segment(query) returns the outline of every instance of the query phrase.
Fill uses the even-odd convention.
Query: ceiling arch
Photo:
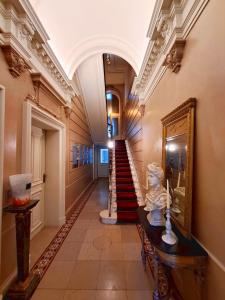
[[[110,35],[104,35],[102,36],[94,36],[89,38],[74,46],[70,54],[67,58],[65,67],[67,75],[71,79],[78,68],[82,63],[90,57],[96,54],[100,54],[107,53],[113,54],[119,56],[128,62],[133,68],[138,75],[139,70],[140,58],[133,47],[126,41]]]
[[[154,6],[156,0],[96,0],[92,1],[88,0],[68,0],[64,1],[42,0],[25,0],[31,3],[38,17],[41,21],[49,37],[49,44],[57,58],[69,77],[71,78],[80,65],[92,56],[104,53],[109,53],[120,56],[131,65],[138,75],[148,44],[147,32]]]

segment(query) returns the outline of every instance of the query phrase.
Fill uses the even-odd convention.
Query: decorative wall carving
[[[72,110],[73,109],[69,106],[64,106],[64,109],[66,117],[69,118],[71,114]]]
[[[63,99],[61,97],[50,84],[40,73],[32,73],[31,76],[33,83],[35,92],[35,96],[31,96],[31,100],[35,103],[40,107],[51,114],[52,115],[57,118],[60,119],[62,118],[62,112],[61,108],[64,103]]]
[[[143,104],[142,103],[139,107],[139,111],[141,115],[141,117],[143,117],[145,112],[145,105]]]
[[[167,55],[165,60],[163,64],[163,66],[166,66],[172,70],[172,72],[177,73],[179,72],[181,65],[181,61],[183,57],[183,54],[186,41],[184,40],[178,40],[177,42],[176,40],[172,48],[168,54]]]
[[[5,58],[9,67],[9,70],[13,77],[18,77],[24,72],[30,69],[29,65],[26,62],[15,49],[14,49],[9,45],[5,45],[1,47]]]
[[[152,20],[150,24],[148,32],[149,42],[139,75],[134,80],[131,92],[139,97],[141,103],[146,103],[146,102],[162,77],[167,67],[172,69],[173,72],[177,73],[180,69],[185,43],[185,39],[199,16],[205,7],[209,0],[191,0],[187,1],[175,0],[162,0],[156,2],[155,8],[153,13]]]
[[[25,101],[30,101],[38,105],[39,107],[39,102],[37,98],[33,95],[28,94],[25,99]]]

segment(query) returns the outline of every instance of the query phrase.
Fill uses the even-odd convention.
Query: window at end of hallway
[[[108,154],[108,149],[100,149],[100,163],[103,164],[107,164],[109,159]]]
[[[106,93],[106,99],[111,101],[112,99],[112,94],[110,93]]]

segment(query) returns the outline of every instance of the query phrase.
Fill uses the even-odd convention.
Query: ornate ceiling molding
[[[158,0],[156,3],[151,21],[148,32],[148,36],[150,39],[139,75],[134,80],[131,93],[137,95],[142,103],[146,103],[168,67],[174,72],[177,73],[181,66],[181,62],[186,38],[197,19],[205,7],[209,0]]]
[[[0,36],[0,45],[4,51],[8,47],[13,49],[18,55],[18,57],[22,58],[27,66],[31,69],[31,72],[40,72],[47,78],[48,78],[51,84],[61,96],[64,100],[65,103],[71,101],[71,98],[75,93],[70,81],[56,57],[48,44],[48,36],[28,0],[17,0],[13,1],[9,0],[5,0],[4,3],[0,2],[0,14],[2,18]],[[15,65],[15,56],[13,51],[11,57]],[[15,69],[13,71],[16,76]],[[9,56],[6,60],[9,61]],[[18,61],[22,62],[20,58]]]

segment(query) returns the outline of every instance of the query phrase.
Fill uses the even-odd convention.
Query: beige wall
[[[77,168],[72,168],[72,148],[74,144],[79,144],[86,145],[92,147],[92,141],[85,113],[84,107],[81,100],[78,97],[74,97],[72,101],[72,111],[68,120],[67,121],[67,155],[66,190],[66,213],[69,213],[71,209],[78,199],[80,194],[85,190],[93,178],[93,173],[92,164],[81,166]]]
[[[21,155],[22,139],[21,135],[22,129],[22,103],[28,94],[34,94],[34,91],[31,79],[28,73],[24,73],[18,78],[13,78],[9,71],[1,50],[0,51],[0,84],[5,87],[5,122],[4,164],[3,177],[4,183],[3,187],[4,199],[6,200],[9,187],[8,180],[8,175],[16,174],[21,172]],[[0,284],[14,271],[16,263],[15,246],[15,234],[14,217],[8,214],[3,214],[2,233],[2,247],[0,279]]]
[[[218,261],[217,265],[210,257],[209,260],[206,281],[204,287],[204,300],[225,299],[225,274],[224,270],[225,262],[225,236],[224,232],[225,224],[225,191],[224,187],[225,169],[225,120],[225,102],[224,98],[225,92],[225,86],[224,82],[225,74],[224,60],[225,56],[225,32],[224,21],[225,1],[211,0],[195,25],[188,37],[180,72],[176,75],[168,69],[146,104],[143,121],[143,154],[141,154],[141,141],[132,146],[135,153],[135,161],[144,159],[144,167],[152,161],[161,162],[162,152],[162,125],[160,120],[180,104],[191,97],[197,98],[195,159],[194,171],[195,181],[195,191],[193,197],[193,234]],[[133,127],[133,135],[137,132],[141,132],[139,120],[134,118],[136,107],[131,104],[132,110],[129,114],[128,126]],[[143,183],[144,177],[139,163],[138,162],[139,177]],[[190,285],[188,294],[184,289],[185,299],[195,299],[190,297]],[[133,141],[134,139],[129,132],[129,139]],[[183,276],[183,286],[184,284],[185,276]]]
[[[8,180],[8,176],[14,174],[21,173],[22,129],[22,106],[25,99],[29,94],[33,96],[35,95],[33,84],[30,74],[27,71],[17,78],[13,78],[9,71],[1,50],[0,51],[0,85],[5,86],[5,121],[4,154],[4,203],[6,204],[8,197],[9,185]],[[81,100],[75,97],[72,103],[72,111],[70,118],[66,118],[62,103],[47,89],[40,89],[39,94],[39,103],[47,110],[62,121],[67,126],[67,147],[66,151],[67,155],[66,172],[66,207],[67,211],[92,179],[92,169],[90,165],[79,168],[75,171],[71,169],[70,158],[71,143],[75,142],[90,145],[92,144],[86,118]],[[16,267],[16,260],[15,229],[14,216],[7,214],[3,214],[2,235],[2,248],[0,278],[0,286],[12,275]]]

